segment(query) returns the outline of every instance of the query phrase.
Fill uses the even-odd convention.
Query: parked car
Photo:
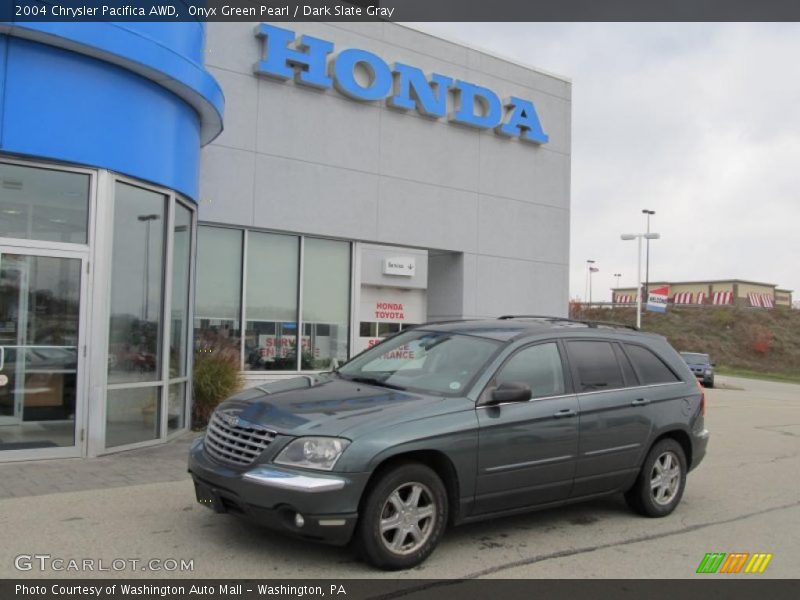
[[[351,541],[365,560],[382,569],[403,569],[419,564],[433,552],[447,526],[624,492],[631,509],[650,518],[670,515],[682,498],[688,474],[705,456],[709,434],[704,425],[705,397],[689,368],[663,337],[614,326],[549,317],[507,317],[499,319],[423,325],[388,338],[331,373],[280,381],[241,392],[217,407],[205,435],[190,448],[189,466],[199,502],[219,512],[229,512],[307,539],[344,545]]]
[[[712,363],[708,354],[691,352],[681,352],[680,354],[698,380],[702,382],[705,387],[714,388],[714,371],[715,363]]]

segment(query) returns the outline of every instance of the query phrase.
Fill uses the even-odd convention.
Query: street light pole
[[[648,236],[646,243],[646,255],[645,278],[645,294],[649,297],[649,238]],[[647,222],[646,225],[646,234],[649,236],[650,232],[650,216],[655,214],[655,211],[647,209],[643,209],[642,213],[646,215]]]
[[[642,291],[641,262],[641,247],[643,237],[647,240],[660,238],[660,234],[646,232],[648,233],[630,234],[624,234],[620,236],[623,241],[637,240],[637,288],[638,292],[637,297],[637,304],[636,327],[641,328]]]
[[[615,287],[618,288],[619,288],[620,284],[620,279],[622,275],[623,274],[617,273],[616,272],[613,276],[616,278],[616,282]]]
[[[588,303],[591,307],[592,299],[592,266],[595,262],[595,260],[587,259],[586,264],[587,262],[588,294]]]

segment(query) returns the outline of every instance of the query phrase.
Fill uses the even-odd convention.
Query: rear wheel
[[[684,450],[678,442],[669,437],[660,441],[653,446],[647,456],[637,479],[633,486],[625,495],[627,503],[635,512],[650,517],[663,517],[673,512],[681,500],[686,483],[687,465]]]
[[[433,552],[443,533],[447,522],[448,508],[446,490],[441,480],[433,470],[421,464],[409,463],[397,466],[381,475],[368,493],[356,532],[356,543],[362,558],[374,566],[388,570],[407,569],[421,563]]]

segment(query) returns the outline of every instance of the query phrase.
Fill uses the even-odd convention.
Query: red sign
[[[375,306],[376,307],[375,314],[375,319],[386,319],[403,321],[405,319],[404,312],[404,307],[403,303],[381,302],[377,302]]]

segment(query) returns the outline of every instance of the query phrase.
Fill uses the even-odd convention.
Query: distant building
[[[680,281],[675,282],[659,281],[649,282],[649,290],[669,285],[669,304],[681,306],[728,305],[762,308],[772,308],[776,306],[792,307],[792,291],[778,288],[775,284],[764,283],[734,279],[726,280]],[[637,292],[635,287],[612,288],[612,303],[617,304],[636,304]]]

